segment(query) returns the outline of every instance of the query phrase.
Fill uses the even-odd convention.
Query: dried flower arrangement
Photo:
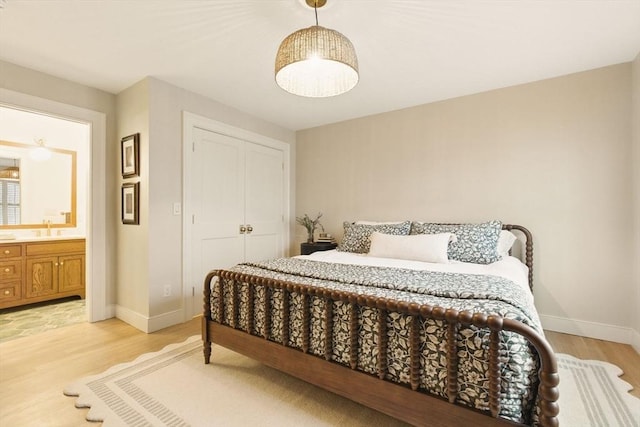
[[[296,217],[296,222],[306,228],[308,234],[307,243],[314,243],[314,233],[317,228],[320,228],[324,233],[324,228],[319,220],[322,216],[322,213],[318,213],[315,219],[312,220],[306,213],[301,217]]]

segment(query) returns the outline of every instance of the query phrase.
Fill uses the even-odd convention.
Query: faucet
[[[51,236],[51,220],[47,220],[46,222],[47,228],[47,236]]]
[[[62,211],[64,212],[60,212],[60,215],[63,215],[65,220],[65,224],[70,224],[71,222],[71,212],[66,212]]]

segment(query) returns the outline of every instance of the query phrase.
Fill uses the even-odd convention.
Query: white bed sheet
[[[320,251],[307,255],[296,256],[295,258],[309,259],[316,261],[347,264],[388,267],[455,273],[492,275],[502,277],[512,281],[526,290],[533,301],[533,295],[530,290],[528,282],[528,267],[517,258],[512,256],[505,257],[499,261],[487,265],[452,261],[448,263],[430,263],[418,261],[373,257],[366,254],[359,254],[334,250]]]

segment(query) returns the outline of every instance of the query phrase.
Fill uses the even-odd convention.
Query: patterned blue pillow
[[[377,231],[381,233],[393,235],[408,235],[411,228],[411,221],[407,221],[395,224],[379,224],[375,225],[367,224],[356,224],[346,221],[343,223],[344,229],[344,236],[337,248],[338,251],[357,253],[368,253],[369,251],[371,242],[370,237],[373,232]]]
[[[502,259],[497,250],[498,241],[503,224],[499,221],[491,221],[486,223],[474,224],[442,224],[432,223],[412,222],[411,230],[411,234],[432,234],[448,232],[454,233],[458,241],[449,243],[448,254],[449,259],[472,263],[483,264],[487,264],[498,261]]]

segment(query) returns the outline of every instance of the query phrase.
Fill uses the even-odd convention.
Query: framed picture
[[[122,184],[121,197],[122,198],[121,205],[122,224],[139,224],[139,196],[140,198],[139,190],[140,182],[134,183],[126,183]]]
[[[122,177],[125,178],[139,176],[139,133],[138,133],[121,138],[121,167]]]

